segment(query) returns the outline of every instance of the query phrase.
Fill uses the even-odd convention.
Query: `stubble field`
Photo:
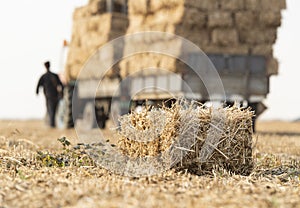
[[[140,178],[132,178],[119,176],[98,167],[85,155],[80,155],[80,150],[75,150],[71,148],[78,143],[76,132],[72,129],[65,131],[46,128],[42,121],[31,120],[33,121],[0,121],[0,207],[300,207],[300,123],[276,122],[258,122],[258,133],[253,136],[255,146],[253,152],[256,166],[250,176],[235,175],[224,171],[213,171],[212,174],[199,176],[184,172],[176,172],[171,170],[156,176]],[[66,137],[71,143],[70,147],[63,148],[64,142],[60,142],[56,139]],[[60,163],[60,157],[63,157],[64,163]]]

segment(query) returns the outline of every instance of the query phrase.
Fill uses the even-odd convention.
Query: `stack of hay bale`
[[[145,31],[159,31],[171,33],[181,36],[193,42],[202,49],[205,53],[215,53],[249,55],[263,55],[267,57],[268,61],[268,67],[267,71],[268,75],[277,74],[278,66],[277,60],[273,56],[273,51],[272,47],[276,40],[277,34],[277,29],[281,23],[281,10],[285,8],[286,4],[285,0],[158,0],[128,0],[128,15],[120,13],[107,13],[107,9],[106,0],[90,0],[88,5],[75,10],[73,21],[73,32],[66,67],[66,74],[69,79],[76,79],[79,71],[87,59],[101,46],[111,40],[122,35]],[[125,76],[140,70],[150,68],[158,68],[165,69],[176,72],[181,67],[175,59],[169,56],[157,54],[144,53],[127,58],[120,63],[121,75]],[[180,44],[172,42],[173,40],[163,40],[163,45],[180,54]],[[130,48],[133,45],[137,47],[143,47],[143,40],[137,40],[136,42],[126,43]],[[117,7],[125,3],[125,1],[119,0],[114,0]],[[126,45],[124,51],[128,50]]]
[[[90,0],[88,5],[78,8],[74,11],[73,18],[73,25],[72,38],[70,43],[65,72],[67,80],[75,80],[84,64],[93,53],[95,53],[98,48],[102,46],[106,43],[126,33],[127,26],[128,24],[127,15],[120,12],[107,13],[106,0]],[[122,1],[116,1],[116,5],[122,6]]]
[[[172,33],[179,35],[191,41],[201,48],[206,53],[250,55],[262,55],[267,57],[268,61],[267,75],[277,74],[278,70],[278,65],[277,61],[273,56],[273,46],[277,37],[277,28],[281,23],[281,10],[286,7],[285,0],[184,0],[173,0],[169,1],[165,0],[138,0],[129,0],[129,27],[126,34],[144,31],[160,31]],[[133,72],[142,67],[147,68],[156,67],[176,71],[179,67],[173,59],[169,57],[143,54],[124,61],[122,68],[125,74]],[[152,61],[150,64],[146,62],[149,57]],[[181,49],[173,46],[174,51]],[[168,65],[163,64],[168,62]]]
[[[129,26],[126,34],[131,34],[139,32],[150,31],[158,31],[176,34],[176,26],[182,21],[184,10],[184,0],[173,0],[169,1],[165,0],[141,0],[137,1],[133,0],[128,0],[128,12]],[[177,72],[176,63],[176,59],[167,55],[150,53],[141,53],[122,60],[120,65],[121,71],[121,75],[124,76],[134,73],[144,68],[144,74],[151,74],[152,70],[145,70],[155,68],[167,70],[174,72]],[[153,43],[157,44],[159,48],[169,48],[176,54],[180,55],[181,44],[171,38],[169,39],[157,40],[153,39]],[[137,47],[137,51],[150,43],[142,39],[137,39],[136,41],[126,42],[125,45],[125,54],[133,46]]]

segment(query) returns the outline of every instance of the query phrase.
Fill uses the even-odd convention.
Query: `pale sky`
[[[18,119],[41,118],[45,115],[44,97],[42,93],[37,97],[35,94],[35,88],[39,77],[44,71],[43,62],[50,59],[52,66],[52,71],[57,72],[63,70],[61,62],[62,54],[62,43],[64,39],[70,40],[72,27],[72,14],[75,7],[86,4],[89,0],[1,0],[0,5],[0,27],[1,31],[0,46],[0,70],[1,74],[0,83],[0,119]],[[300,49],[300,29],[299,25],[300,15],[300,0],[287,0],[288,9],[283,12],[282,26],[278,30],[278,38],[274,48],[274,54],[278,59],[280,63],[280,75],[271,77],[270,93],[265,102],[269,109],[259,118],[266,120],[275,119],[292,120],[300,117],[300,96],[297,91],[300,90],[300,71],[298,54]]]

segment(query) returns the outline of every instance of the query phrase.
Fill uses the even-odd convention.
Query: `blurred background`
[[[41,93],[38,97],[35,94],[35,90],[38,79],[45,70],[43,64],[47,59],[52,62],[52,71],[59,73],[63,71],[64,55],[67,52],[63,50],[63,39],[70,40],[72,32],[72,15],[75,8],[87,4],[88,0],[54,0],[50,1],[42,0],[12,0],[12,1],[0,1],[0,23],[1,27],[0,50],[1,57],[0,62],[1,77],[0,82],[0,94],[1,98],[0,103],[0,119],[40,119],[44,117],[45,113],[44,97]],[[277,41],[274,47],[274,56],[279,60],[279,75],[271,77],[270,92],[265,102],[269,109],[259,118],[262,120],[295,120],[300,118],[300,112],[296,106],[300,106],[300,97],[297,92],[300,88],[298,62],[298,48],[300,45],[300,28],[298,27],[300,1],[294,0],[287,0],[287,9],[283,11],[282,24],[278,31],[278,36]]]

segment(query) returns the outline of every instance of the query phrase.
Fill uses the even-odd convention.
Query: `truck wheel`
[[[83,125],[82,128],[86,129],[84,130],[89,130],[95,127],[96,127],[96,120],[95,107],[93,103],[91,102],[87,102],[84,108],[83,114],[82,125]]]
[[[69,128],[74,127],[74,124],[72,116],[72,99],[74,87],[70,86],[66,86],[64,90],[64,95],[63,99],[60,100],[57,107],[56,118],[56,124],[57,128],[61,129],[65,129]]]
[[[249,103],[248,106],[251,107],[252,111],[254,111],[254,116],[252,118],[252,127],[254,134],[256,131],[256,117],[258,116],[257,113],[257,103]]]
[[[102,106],[98,108],[96,108],[97,118],[98,127],[101,129],[105,129],[106,125],[106,121],[108,120],[108,116],[106,112],[105,111],[103,106]]]

